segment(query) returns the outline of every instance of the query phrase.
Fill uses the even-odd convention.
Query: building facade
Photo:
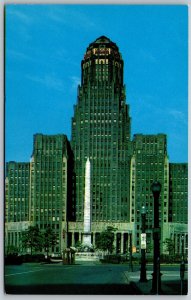
[[[169,207],[169,165],[167,153],[167,138],[165,134],[149,135],[135,134],[133,141],[133,153],[131,161],[131,222],[134,223],[133,238],[133,242],[137,250],[140,249],[141,220],[141,212],[143,205],[146,209],[146,219],[147,241],[147,252],[151,252],[153,240],[152,235],[154,224],[154,210],[153,195],[151,190],[151,186],[154,181],[157,180],[161,183],[162,187],[159,200],[159,222],[161,230],[161,238],[163,241],[163,230],[164,224],[168,223]]]
[[[106,223],[112,223],[118,229],[121,225],[126,232],[129,219],[129,208],[130,202],[129,193],[130,159],[131,153],[129,108],[125,101],[126,97],[123,76],[123,61],[117,45],[104,36],[102,36],[88,46],[81,64],[82,70],[81,84],[78,88],[78,100],[74,112],[74,116],[72,120],[72,139],[71,144],[74,155],[74,159],[75,185],[76,189],[75,198],[75,209],[74,214],[77,222],[82,222],[84,214],[84,193],[85,171],[85,164],[88,157],[90,160],[92,172],[91,177],[92,227],[95,222],[98,233],[104,229]],[[123,239],[121,234],[120,243],[124,243]],[[93,237],[97,233],[93,231]],[[122,223],[125,223],[123,227]]]
[[[174,242],[175,246],[175,253],[181,254],[182,250],[188,256],[188,226],[187,228],[188,220],[188,164],[182,163],[170,163],[169,166],[169,220],[170,224],[174,224],[174,227],[171,226],[169,231],[171,238]]]
[[[6,164],[5,194],[5,253],[9,251],[12,247],[15,247],[21,251],[21,239],[22,231],[27,229],[29,224],[29,203],[30,181],[30,163],[14,162],[11,161]]]
[[[121,55],[118,46],[105,36],[101,36],[88,46],[81,64],[82,71],[81,83],[78,87],[77,103],[74,108],[74,115],[72,119],[72,137],[70,143],[65,135],[51,135],[35,134],[33,151],[30,163],[8,163],[7,168],[5,186],[5,199],[6,243],[18,243],[19,237],[14,238],[10,234],[14,231],[21,232],[27,229],[29,225],[37,225],[42,232],[48,225],[54,230],[57,236],[57,245],[51,249],[53,254],[60,254],[66,247],[73,246],[83,241],[84,225],[85,164],[88,158],[91,165],[91,185],[90,189],[91,207],[91,243],[95,246],[97,236],[109,226],[116,228],[114,246],[116,252],[125,253],[129,251],[131,245],[135,253],[140,254],[141,212],[142,207],[146,206],[146,214],[147,252],[152,253],[153,221],[153,196],[151,190],[152,181],[158,180],[162,186],[159,202],[159,208],[161,235],[161,251],[165,252],[163,242],[167,237],[175,240],[177,253],[181,253],[183,237],[185,250],[187,246],[188,173],[187,164],[170,164],[167,152],[167,138],[165,134],[148,135],[136,134],[131,140],[131,119],[129,115],[129,107],[126,103],[126,95],[123,74],[124,63]]]
[[[125,87],[123,81],[123,61],[121,55],[117,46],[106,37],[101,37],[91,44],[90,44],[81,63],[82,71],[82,75],[81,84],[78,88],[78,101],[75,107],[74,116],[72,120],[72,139],[71,144],[74,155],[76,183],[75,208],[76,221],[83,221],[84,186],[85,164],[88,156],[90,160],[92,169],[91,179],[92,207],[92,221],[104,222],[109,221],[127,222],[129,219],[129,190],[130,156],[131,151],[130,138],[130,124],[129,109],[125,102]]]
[[[68,191],[68,169],[69,171],[68,163],[70,152],[69,144],[66,135],[46,135],[38,134],[34,136],[34,143],[33,152],[30,163],[30,212],[29,219],[31,225],[37,225],[43,232],[48,226],[52,228],[57,237],[57,245],[52,248],[52,253],[61,253],[61,249],[66,247],[66,241],[63,237],[64,232],[67,232],[67,204],[70,191]]]
[[[169,180],[169,210],[170,208],[169,215],[169,221],[173,222],[174,223],[188,223],[188,165],[184,163],[170,163],[169,166],[170,177]]]

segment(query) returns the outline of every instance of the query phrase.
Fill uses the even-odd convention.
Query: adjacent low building
[[[5,194],[5,253],[9,252],[12,248],[16,247],[20,251],[22,251],[21,238],[22,232],[28,228],[29,224],[29,204],[30,182],[30,163],[16,162],[12,161],[6,164]]]
[[[174,242],[175,246],[175,253],[182,254],[182,250],[187,256],[188,254],[188,197],[188,164],[184,163],[170,163],[169,166],[169,226],[169,230],[168,234]]]

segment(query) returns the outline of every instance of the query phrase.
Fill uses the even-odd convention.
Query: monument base
[[[101,257],[100,256],[100,255],[94,252],[77,252],[75,255],[75,260],[81,262],[79,261],[88,262],[92,262],[99,261]]]
[[[86,261],[93,261],[98,260],[100,259],[96,256],[98,255],[94,253],[94,249],[92,244],[91,243],[91,233],[89,232],[83,234],[83,240],[82,244],[78,250],[78,252],[76,254],[76,258],[77,260]]]
[[[81,248],[82,251],[80,252],[94,252],[93,247],[93,245],[91,243],[91,233],[89,232],[85,232],[83,235],[83,242]]]

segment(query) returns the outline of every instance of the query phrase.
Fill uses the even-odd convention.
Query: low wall
[[[75,261],[99,261],[99,260],[102,256],[99,255],[99,254],[91,252],[78,252],[76,253],[75,254]]]

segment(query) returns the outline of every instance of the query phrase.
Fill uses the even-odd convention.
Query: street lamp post
[[[160,236],[159,217],[159,198],[161,190],[161,186],[160,182],[156,181],[152,183],[151,189],[153,194],[154,200],[154,228],[153,235],[154,245],[154,249],[153,268],[153,272],[152,277],[153,275],[152,284],[152,288],[151,292],[154,294],[159,294],[161,291],[161,282],[160,263]]]
[[[144,206],[143,206],[141,211],[142,225],[141,243],[141,261],[140,278],[140,282],[147,282],[146,271],[146,259],[145,255],[146,245],[146,235],[145,231],[146,215],[146,210]]]
[[[184,235],[182,235],[181,238],[181,251],[182,253],[181,252],[182,257],[182,261],[184,261]]]

